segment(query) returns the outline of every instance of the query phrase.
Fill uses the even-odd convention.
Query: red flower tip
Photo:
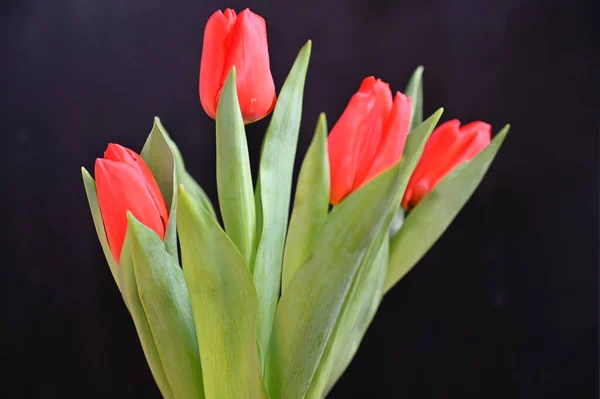
[[[455,119],[442,124],[435,129],[426,145],[418,164],[410,179],[402,201],[402,206],[408,210],[415,206],[451,171],[462,162],[471,160],[491,142],[491,125],[480,121],[472,122],[461,127],[459,120]]]
[[[221,91],[232,67],[236,66],[236,84],[238,99],[245,124],[261,119],[270,113],[274,107],[276,98],[274,82],[271,73],[266,28],[266,24],[263,18],[246,8],[238,15],[231,9],[226,9],[224,13],[217,11],[209,18],[205,30],[200,70],[199,89],[201,103],[205,111],[211,118],[215,118]]]
[[[359,89],[351,99],[342,115],[331,131],[328,139],[331,185],[330,202],[335,205],[352,192],[398,162],[402,154],[410,122],[411,100],[398,91],[393,99],[389,84],[370,76],[363,80]]]
[[[95,165],[95,172],[98,200],[109,245],[116,262],[120,263],[120,256],[127,228],[127,212],[128,210],[142,223],[156,232],[163,240],[168,222],[168,211],[160,190],[151,172],[141,157],[131,150],[116,144],[108,144],[104,159],[97,159]]]

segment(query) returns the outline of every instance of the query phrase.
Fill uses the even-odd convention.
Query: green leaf
[[[385,235],[377,233],[383,228],[387,232],[394,211],[401,199],[401,167],[395,166],[380,175],[347,197],[332,211],[318,236],[313,253],[306,263],[296,271],[278,305],[267,359],[266,380],[272,399],[303,398],[308,390],[340,314],[355,276],[370,247],[380,247]]]
[[[262,379],[257,346],[257,299],[249,268],[240,253],[210,213],[200,206],[181,188],[179,194],[179,204],[180,220],[178,226],[182,256],[184,275],[191,299],[202,366],[205,393],[207,398],[233,398],[264,399],[268,398]]]
[[[253,266],[254,281],[258,295],[259,319],[258,334],[261,348],[267,349],[275,311],[280,291],[282,262],[288,217],[295,155],[302,111],[302,105],[304,86],[311,50],[310,40],[300,51],[280,93],[272,118],[264,139],[260,161],[258,202],[262,205],[262,211],[257,213],[262,215],[262,221],[257,223],[260,227],[259,240]]]
[[[111,252],[104,227],[101,212],[98,201],[97,195],[96,184],[94,180],[85,168],[81,168],[83,181],[95,228],[104,254],[114,279],[120,291],[121,291],[121,286],[119,278],[119,267]]]
[[[155,118],[153,127],[140,154],[142,158],[152,173],[160,189],[166,204],[169,208],[169,218],[165,234],[165,245],[168,252],[178,260],[176,228],[177,218],[177,183],[178,185],[174,156],[169,144],[170,139],[164,130],[158,118]]]
[[[288,230],[283,261],[282,292],[285,292],[286,287],[299,266],[301,266],[311,253],[318,231],[327,219],[329,207],[330,182],[327,146],[327,125],[325,115],[321,114],[318,122],[313,140],[308,150],[301,168],[298,180],[293,209]]]
[[[341,330],[345,335],[333,341],[333,350],[335,362],[331,371],[325,393],[330,391],[346,369],[357,351],[360,344],[380,305],[383,293],[383,286],[385,279],[389,256],[389,239],[385,237],[373,262],[367,267],[360,271],[357,287],[350,290],[355,294],[351,299],[357,302],[358,311],[354,310],[350,317],[345,317],[344,320],[354,320],[353,324],[344,325]]]
[[[182,271],[177,262],[166,250],[163,241],[156,233],[138,221],[133,215],[128,213],[128,232],[132,237],[131,243],[133,267],[139,298],[170,386],[176,398],[204,398],[204,391],[202,385],[202,373],[191,304]]]
[[[391,242],[389,267],[384,289],[386,292],[400,280],[421,258],[437,240],[447,228],[478,186],[504,140],[509,129],[508,124],[480,154],[470,161],[461,164],[450,173],[413,209],[409,212],[400,231]]]
[[[371,246],[356,275],[337,323],[328,343],[306,398],[322,399],[328,391],[329,392],[351,362],[366,332],[378,309],[383,292],[383,286],[386,275],[389,251],[389,238],[384,236],[383,241],[379,247]]]
[[[410,79],[404,94],[412,99],[411,120],[411,124],[410,133],[423,121],[423,85],[422,78],[424,69],[423,66],[419,66],[414,71]]]
[[[175,399],[175,397],[168,380],[160,357],[145,313],[139,296],[133,262],[133,233],[128,229],[121,253],[121,262],[119,270],[119,277],[121,284],[123,298],[132,317],[145,356],[154,378],[164,398],[169,399]]]
[[[241,112],[236,91],[236,74],[235,67],[233,67],[226,81],[221,93],[216,116],[217,184],[220,208],[226,232],[247,262],[250,262],[256,225],[254,195],[249,157],[243,118]]]
[[[172,152],[175,162],[177,178],[178,182],[184,186],[189,194],[212,214],[216,219],[216,214],[209,198],[201,187],[187,171],[180,151],[177,145],[171,138],[158,117],[155,117],[155,123],[163,134],[166,137]]]

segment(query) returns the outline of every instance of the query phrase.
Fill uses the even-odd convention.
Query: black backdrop
[[[80,177],[80,165],[92,170],[95,157],[101,156],[107,142],[118,142],[139,151],[156,115],[160,116],[181,149],[191,172],[215,201],[215,160],[213,123],[199,107],[197,83],[204,23],[215,9],[231,6],[239,11],[247,5],[267,19],[273,75],[279,89],[299,48],[309,37],[314,43],[306,90],[298,156],[305,154],[318,113],[324,110],[333,124],[364,76],[373,74],[388,81],[394,89],[402,89],[415,66],[425,65],[425,109],[427,114],[445,105],[445,119],[486,120],[497,130],[508,121],[514,127],[483,183],[449,230],[417,267],[387,296],[352,365],[332,393],[330,398],[588,398],[597,397],[598,124],[596,119],[599,59],[598,1],[512,0],[461,0],[239,1],[129,1],[4,0],[1,4],[2,199],[3,227],[0,299],[2,330],[0,398],[159,398],[132,323],[106,265],[96,237]],[[247,127],[253,166],[257,164],[265,121]]]

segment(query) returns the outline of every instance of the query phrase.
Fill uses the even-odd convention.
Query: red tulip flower
[[[413,207],[439,183],[446,175],[462,162],[471,160],[489,144],[491,139],[491,125],[480,121],[470,123],[461,127],[460,121],[455,119],[447,122],[435,129],[427,143],[417,166],[411,177],[403,198],[402,205],[406,210]]]
[[[131,150],[116,144],[109,144],[102,159],[97,159],[95,165],[95,172],[98,200],[107,237],[114,258],[119,263],[121,251],[125,238],[128,223],[127,217],[128,210],[142,223],[157,233],[164,240],[165,232],[168,220],[168,212],[165,202],[158,186],[150,170],[141,157]]]
[[[330,202],[335,205],[353,191],[398,162],[402,154],[409,129],[411,114],[411,99],[398,91],[393,99],[392,93],[388,84],[371,76],[364,79],[359,90],[350,100],[345,110],[328,137],[328,145],[331,185]]]
[[[262,17],[246,9],[238,15],[231,9],[226,9],[224,13],[217,11],[209,18],[205,30],[200,70],[199,89],[201,103],[205,111],[214,120],[221,91],[233,66],[236,66],[236,85],[238,98],[243,118],[245,123],[251,123],[264,117],[270,113],[274,107],[276,99],[274,82],[271,74],[265,21]]]

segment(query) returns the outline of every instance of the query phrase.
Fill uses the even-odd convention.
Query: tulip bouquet
[[[477,187],[505,137],[508,125],[491,141],[491,126],[480,121],[462,125],[456,119],[438,126],[442,109],[422,121],[422,67],[416,69],[404,93],[393,93],[386,82],[367,76],[329,134],[324,114],[319,117],[313,139],[301,165],[290,217],[293,170],[311,42],[302,47],[277,97],[270,70],[265,21],[247,9],[237,15],[231,9],[213,14],[206,25],[200,71],[199,90],[202,107],[216,121],[217,181],[220,219],[206,194],[186,169],[180,151],[157,117],[141,153],[110,143],[103,157],[95,162],[95,180],[82,168],[83,178],[96,230],[107,261],[135,325],[145,356],[164,398],[248,398],[295,399],[324,397],[349,365],[386,292],[408,272],[442,234]],[[272,113],[262,148],[257,181],[253,183],[244,126]]]

